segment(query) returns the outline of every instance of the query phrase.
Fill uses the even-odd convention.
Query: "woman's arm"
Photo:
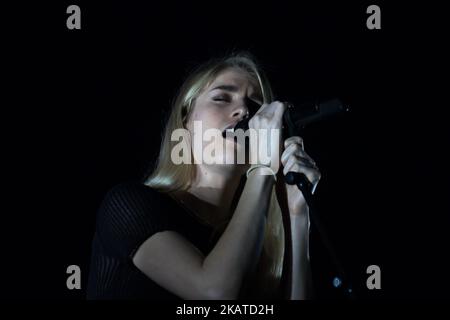
[[[310,299],[312,296],[312,278],[309,257],[309,216],[307,211],[299,215],[290,215],[291,233],[291,244],[292,252],[291,267],[290,269],[292,273],[290,278],[292,282],[291,285],[291,291],[289,294],[289,299],[294,300],[299,300]],[[304,210],[308,211],[307,206]]]
[[[184,299],[237,299],[245,273],[252,264],[257,261],[262,250],[264,226],[269,205],[271,192],[275,179],[270,175],[260,175],[257,169],[250,173],[232,218],[224,232],[208,256],[204,257],[201,252],[186,239],[174,231],[166,231],[155,234],[144,242],[137,251],[133,259],[134,264],[144,273],[158,284]]]
[[[273,186],[274,180],[271,175],[258,175],[258,168],[250,174],[231,221],[215,247],[206,258],[203,264],[203,268],[210,276],[210,282],[217,291],[217,295],[223,299],[233,299],[237,298],[242,284],[245,273],[259,260],[263,244],[264,228],[269,207],[271,191]]]
[[[290,285],[291,289],[288,295],[290,299],[306,299],[311,298],[312,283],[311,270],[309,259],[309,208],[303,195],[296,185],[286,185],[286,189],[290,220],[290,237],[291,253],[290,266]],[[320,179],[321,175],[313,159],[304,151],[303,140],[296,135],[285,140],[284,144],[285,148],[281,157],[281,161],[283,165],[283,174],[285,175],[289,172],[298,172],[304,174],[315,188]]]

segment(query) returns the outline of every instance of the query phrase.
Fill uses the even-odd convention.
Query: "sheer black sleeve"
[[[166,230],[173,230],[170,217],[171,212],[165,209],[164,201],[159,192],[144,185],[138,183],[131,182],[118,185],[111,189],[106,195],[99,209],[97,217],[97,234],[104,248],[108,251],[110,255],[122,258],[131,258],[142,243],[155,233]]]

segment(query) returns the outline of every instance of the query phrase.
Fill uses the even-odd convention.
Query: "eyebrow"
[[[231,85],[220,85],[218,86],[217,86],[210,90],[211,91],[218,89],[232,92],[236,92],[240,90],[239,89],[237,86]]]
[[[239,87],[234,85],[219,85],[210,90],[210,92],[218,89],[231,92],[237,92],[239,91]],[[256,92],[254,92],[249,96],[252,98],[262,100],[262,98],[260,94]]]

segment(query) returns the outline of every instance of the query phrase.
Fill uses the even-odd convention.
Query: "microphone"
[[[283,128],[288,129],[288,136],[292,136],[296,135],[298,130],[302,129],[308,125],[340,113],[349,111],[349,107],[343,103],[340,99],[333,98],[319,102],[308,102],[295,106],[289,103],[287,108],[283,116]],[[250,118],[246,118],[237,123],[233,130],[242,129],[245,131],[249,129],[248,124]],[[250,107],[255,112],[260,106],[253,101],[249,99]],[[225,139],[226,136],[226,129],[222,134]]]

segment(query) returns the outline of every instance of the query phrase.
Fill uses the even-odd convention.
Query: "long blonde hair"
[[[219,73],[229,68],[237,68],[247,73],[250,78],[259,85],[259,89],[264,103],[270,103],[273,99],[273,93],[270,85],[266,77],[253,58],[249,53],[236,53],[220,59],[213,59],[203,64],[192,72],[182,85],[172,104],[169,118],[165,127],[159,155],[154,170],[145,180],[146,185],[162,192],[171,193],[181,190],[187,190],[195,176],[196,165],[187,164],[174,164],[171,160],[171,150],[177,142],[171,141],[171,135],[174,130],[181,128],[186,128],[186,123],[195,104],[195,100],[203,89],[213,82]],[[245,284],[245,295],[255,298],[267,298],[274,297],[280,289],[280,283],[282,274],[284,254],[284,230],[281,212],[277,199],[274,188],[272,192],[268,216],[265,228],[263,250],[259,261],[253,273]]]

